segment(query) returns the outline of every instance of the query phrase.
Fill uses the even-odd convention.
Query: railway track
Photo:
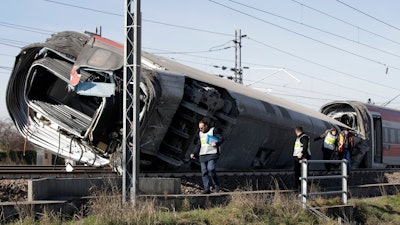
[[[236,170],[238,171],[229,170],[231,171],[217,171],[219,176],[251,176],[274,175],[293,175],[294,173],[292,169],[271,169],[267,170],[260,170],[242,171]],[[139,174],[145,177],[193,177],[200,176],[200,170],[196,171],[145,171]],[[357,174],[378,173],[387,173],[400,172],[400,168],[387,168],[385,169],[356,169],[351,171],[351,174]],[[323,175],[325,172],[325,170],[310,170],[308,174],[315,175]],[[332,173],[340,173],[340,170],[333,170]]]
[[[104,177],[117,176],[117,174],[113,172],[111,168],[99,168],[84,166],[75,166],[73,172],[68,172],[65,170],[65,166],[0,166],[0,179],[29,179],[52,178],[81,178]]]
[[[0,179],[28,179],[51,178],[76,178],[89,177],[87,178],[96,177],[114,177],[119,176],[108,167],[99,168],[84,166],[75,166],[73,172],[68,172],[65,170],[65,166],[0,166]],[[275,169],[271,170],[233,171],[218,171],[219,176],[229,177],[232,176],[238,177],[243,176],[243,177],[250,176],[278,176],[293,175],[293,170],[282,170]],[[144,171],[140,173],[140,177],[174,177],[178,178],[183,177],[200,177],[200,171],[192,171]],[[350,173],[354,176],[358,174],[379,173],[383,174],[388,173],[400,172],[400,168],[391,168],[389,169],[360,169],[354,170]],[[309,173],[313,175],[320,175],[324,174],[324,170],[311,170]]]
[[[105,179],[118,177],[123,178],[108,168],[99,168],[80,166],[76,166],[74,172],[66,172],[65,166],[0,166],[0,192],[10,192],[6,197],[13,200],[17,195],[22,199],[26,198],[28,183],[28,179],[34,179],[47,178],[51,179],[62,178],[103,178]],[[218,171],[223,192],[231,192],[261,190],[295,190],[293,170],[257,170],[255,171]],[[362,169],[358,170],[353,170],[348,176],[348,185],[351,192],[351,196],[363,195],[368,196],[373,190],[377,193],[383,190],[390,194],[392,189],[397,191],[400,184],[400,169]],[[181,191],[182,195],[199,194],[202,190],[202,180],[200,175],[200,171],[182,171],[178,172],[156,171],[147,171],[140,174],[141,177],[166,177],[181,178]],[[338,180],[320,180],[308,184],[321,190],[340,189]],[[323,175],[325,172],[321,170],[313,170],[308,172],[311,175]],[[7,198],[2,201],[9,201]],[[339,173],[338,169],[335,173]]]

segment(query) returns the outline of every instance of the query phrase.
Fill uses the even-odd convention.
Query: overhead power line
[[[234,46],[229,46],[225,47],[216,49],[203,50],[197,51],[181,51],[183,52],[175,51],[165,51],[155,52],[151,52],[154,54],[186,54],[201,53],[205,53],[216,52],[226,50],[233,47]],[[148,47],[147,49],[149,49]]]
[[[274,13],[264,10],[233,0],[227,0],[229,1],[248,8],[279,18],[284,20],[304,26],[311,29],[316,30],[329,35],[348,41],[377,51],[390,55],[400,58],[400,55],[397,54],[392,52],[375,47],[352,39],[323,29],[306,24],[283,16],[278,15]]]
[[[328,81],[320,78],[320,77],[302,72],[289,68],[285,68],[285,69],[294,73],[297,74],[325,83],[341,88],[343,88],[351,90],[355,92],[371,95],[372,94],[374,98],[375,97],[383,98],[384,99],[389,99],[385,96],[374,94],[369,91],[361,89],[358,89],[352,86],[348,86],[342,83],[339,84]],[[212,67],[215,68],[220,68],[224,67],[228,68],[230,67],[224,66],[218,66],[211,64],[201,63],[197,61],[185,60],[187,59],[169,58],[175,61],[180,61],[199,65]],[[270,65],[262,64],[247,62],[243,62],[247,65],[261,66],[268,67],[273,67]],[[197,56],[199,55],[193,57],[198,57],[207,59],[211,58],[204,56]],[[265,84],[272,85],[269,83],[263,82],[260,81],[255,83]],[[328,94],[328,95],[333,96],[335,96],[334,91],[333,91]],[[220,59],[219,60],[223,61],[234,62],[231,60]],[[256,82],[253,80],[248,80],[248,79],[245,81],[254,82]],[[212,58],[212,59],[217,60],[218,60],[218,58]]]
[[[242,11],[231,7],[227,5],[217,2],[213,0],[209,0],[209,1],[226,8],[241,14],[252,18],[262,22],[278,28],[297,35],[313,41],[332,48],[343,52],[357,57],[365,60],[371,62],[384,66],[385,68],[389,68],[389,67],[400,71],[400,68],[394,67],[395,66],[390,66],[384,63],[374,59],[369,58],[342,48],[336,46],[309,36],[300,33],[279,25],[273,23],[245,12]]]
[[[13,67],[4,66],[0,66],[0,69],[6,70],[10,70],[11,72],[12,68]]]
[[[0,56],[12,57],[16,57],[14,55],[4,54],[0,53]]]
[[[294,69],[286,68],[288,70],[294,73],[311,78],[311,79],[320,81],[335,86],[339,88],[342,88],[357,92],[365,94],[370,95],[372,94],[371,91],[363,89],[358,89],[353,86],[347,86],[346,84],[342,83],[335,83],[321,79],[320,77],[315,75],[311,75],[306,73],[295,70]],[[376,94],[373,94],[373,96],[385,99],[389,99],[387,98],[389,97]],[[335,89],[331,91],[335,93]]]
[[[50,0],[43,0],[45,1],[57,4],[71,7],[78,8],[90,11],[106,14],[120,17],[123,17],[123,15],[118,13],[116,13],[100,10],[95,9],[86,7],[79,6],[62,2]]]
[[[39,28],[22,25],[12,23],[4,22],[0,22],[0,26],[6,27],[14,29],[22,30],[31,32],[35,33],[48,35],[50,34],[57,33],[54,31],[52,31]]]
[[[176,61],[180,62],[178,61],[185,62],[195,64],[205,66],[214,67],[213,65],[199,62],[197,61],[195,61],[183,59],[171,57],[170,59]]]
[[[269,94],[274,95],[282,96],[291,97],[295,97],[308,99],[317,100],[333,101],[337,100],[337,99],[321,98],[317,97],[303,96],[295,94],[288,94],[274,93],[272,92]]]
[[[0,38],[0,42],[1,41],[17,44],[22,44],[27,45],[25,44],[30,44],[30,42],[21,41],[12,39],[4,38]]]
[[[168,26],[178,28],[189,30],[206,33],[213,34],[217,35],[226,36],[232,37],[232,34],[225,33],[214,31],[197,28],[185,26],[173,24],[157,21],[145,19],[142,20],[146,22],[153,23]]]
[[[334,93],[326,92],[321,92],[313,90],[298,88],[292,86],[290,87],[284,86],[268,83],[266,81],[264,82],[259,82],[259,84],[262,84],[271,86],[279,88],[281,88],[298,91],[311,93],[314,94],[323,95],[332,97],[336,97],[341,99],[346,98],[340,95],[338,95]],[[254,83],[258,81],[249,80],[245,80]]]
[[[347,7],[352,9],[362,14],[379,22],[386,25],[399,31],[400,31],[400,28],[397,27],[382,20],[376,17],[371,15],[356,8],[355,7],[343,2],[344,1],[336,0],[338,2],[346,6]]]
[[[263,42],[248,37],[248,39],[254,42],[269,48],[271,48],[275,50],[291,56],[293,57],[320,67],[336,72],[356,79],[379,86],[392,89],[395,90],[400,90],[399,88],[392,87],[388,85],[378,83],[374,81],[371,81],[367,79],[357,76],[338,70],[332,67],[327,66],[311,60],[294,54],[267,44]]]
[[[179,25],[167,23],[159,21],[152,20],[146,19],[141,19],[145,22],[153,23],[172,27],[184,29],[189,30],[206,33],[224,36],[228,36],[232,37],[232,35],[231,34],[208,30]],[[92,8],[84,7],[76,5],[66,3],[52,0],[42,0],[44,1],[52,3],[66,6],[80,9],[95,12],[114,16],[123,17],[123,15],[121,14],[96,9]]]
[[[16,48],[22,48],[22,46],[18,46],[14,44],[12,44],[0,42],[0,45],[3,45]]]
[[[386,37],[382,35],[377,33],[361,27],[357,25],[351,23],[345,20],[341,19],[337,17],[327,13],[321,10],[314,8],[296,0],[291,0],[291,1],[296,3],[303,7],[305,7],[309,9],[319,13],[328,17],[336,20],[353,27],[357,29],[373,35],[381,38],[390,42],[400,45],[400,42],[397,41]]]
[[[366,90],[362,89],[358,89],[353,86],[347,86],[342,83],[338,84],[333,82],[322,79],[320,77],[302,72],[289,68],[285,67],[285,69],[297,74],[303,75],[303,76],[329,84],[337,87],[346,88],[353,91],[365,94],[371,95],[371,91]],[[357,76],[347,73],[343,72],[327,66],[302,57],[296,55],[281,49],[274,47],[262,42],[258,43],[275,50],[299,59],[321,67],[346,76],[356,77]],[[234,61],[232,60],[206,56],[189,54],[181,54],[183,55],[192,57],[203,58],[209,60],[215,60],[223,62],[229,62],[233,63]],[[282,67],[278,67],[270,65],[257,63],[247,62],[243,62],[243,64],[253,66],[269,67],[284,68]],[[170,58],[174,60],[192,63],[205,66],[215,67],[215,65],[207,64],[174,58]],[[159,49],[155,48],[149,48],[143,47],[145,49],[168,52],[168,50]],[[379,98],[388,99],[386,96],[382,96],[380,95],[374,94],[374,96]],[[254,39],[247,38],[250,40],[254,41]]]

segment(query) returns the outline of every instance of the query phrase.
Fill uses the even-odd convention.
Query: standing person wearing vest
[[[300,161],[303,159],[310,159],[311,157],[310,144],[310,139],[308,135],[303,132],[303,128],[301,126],[297,126],[295,129],[295,133],[297,137],[295,141],[293,154],[294,160],[294,161],[295,183],[298,190],[300,187],[300,181],[299,179],[301,175],[301,166]]]
[[[340,158],[342,159],[346,159],[347,161],[347,171],[350,172],[351,166],[351,156],[352,150],[354,146],[354,136],[350,133],[348,128],[345,128],[344,131],[339,134],[339,146],[338,150]]]
[[[199,122],[199,137],[195,140],[199,143],[199,148],[196,148],[194,152],[190,156],[190,158],[195,159],[199,154],[199,159],[201,166],[202,179],[204,187],[204,194],[210,194],[210,187],[209,176],[214,186],[215,192],[219,192],[220,186],[217,175],[216,176],[215,166],[219,157],[219,148],[223,141],[223,138],[220,132],[214,127],[209,128],[209,124],[207,120],[204,119]]]
[[[326,130],[323,134],[318,137],[315,138],[314,141],[321,140],[319,139],[324,139],[324,141],[321,147],[322,153],[323,151],[323,160],[331,160],[334,156],[337,145],[338,137],[338,133],[336,128],[333,128],[329,130]],[[326,172],[327,174],[331,174],[331,164],[329,163],[325,163]]]

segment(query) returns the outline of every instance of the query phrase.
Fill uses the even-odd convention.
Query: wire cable
[[[361,93],[370,95],[372,94],[371,91],[364,90],[362,89],[358,89],[354,87],[347,86],[342,83],[335,83],[324,80],[318,77],[319,76],[312,75],[305,73],[292,69],[286,68],[286,70],[288,70],[297,74],[299,74],[310,78],[314,80],[318,80],[329,84],[340,88],[343,88]],[[374,94],[375,97],[379,97],[384,99],[388,99],[387,96],[385,96]]]
[[[349,89],[350,90],[361,93],[371,95],[372,93],[364,90],[353,88],[355,87],[350,87],[343,84],[339,84],[333,83],[329,81],[324,80],[316,76],[311,75],[295,70],[287,68],[284,69],[292,72],[309,78],[341,88]],[[265,82],[262,81],[266,79],[264,79],[255,81],[256,80],[244,79],[244,81],[251,82],[251,83],[252,84],[247,86],[252,86],[256,84],[260,84],[273,86],[283,88],[291,89],[306,92],[322,95],[332,96],[340,98],[345,98],[342,96],[336,95],[334,91],[328,93],[324,92],[320,92],[301,89],[302,88],[290,87],[286,87],[273,84]],[[170,58],[171,60],[191,63],[204,66],[215,67],[215,65],[203,63],[187,60],[174,58]],[[384,99],[389,99],[385,96],[383,96],[374,94],[371,96],[376,97],[378,97]],[[256,65],[261,66],[270,66],[268,65],[260,64],[256,64]]]
[[[7,70],[11,71],[12,69],[12,67],[4,66],[0,66],[0,69]]]
[[[2,41],[10,43],[18,44],[22,44],[26,45],[31,43],[29,42],[21,41],[12,39],[4,38],[0,38],[0,41]]]
[[[358,9],[348,4],[343,2],[344,1],[336,0],[338,2],[346,6],[347,7],[352,9],[362,14],[379,22],[386,25],[399,31],[400,31],[400,28],[397,27],[382,20],[369,14]]]
[[[233,47],[234,46],[228,46],[226,47],[225,47],[217,49],[202,50],[198,51],[188,51],[184,52],[186,51],[181,52],[177,51],[165,51],[155,52],[151,52],[154,54],[184,54],[201,53],[205,53],[216,52],[226,50]]]
[[[54,31],[51,31],[38,28],[32,27],[21,25],[10,23],[4,22],[0,22],[0,26],[6,27],[10,28],[15,29],[26,31],[27,31],[40,34],[49,35],[57,32]]]
[[[184,29],[189,30],[206,33],[213,34],[217,35],[226,36],[232,37],[233,35],[231,34],[214,31],[197,28],[184,26],[180,25],[173,24],[157,21],[147,19],[143,19],[143,21],[153,23],[167,26]]]
[[[279,25],[273,23],[255,16],[250,14],[231,7],[215,1],[213,0],[207,0],[209,1],[216,4],[241,14],[257,20],[275,27],[308,39],[321,44],[332,48],[343,52],[357,57],[365,60],[371,62],[384,66],[385,68],[389,68],[389,67],[400,71],[400,68],[394,67],[395,66],[390,66],[384,63],[377,60],[366,57],[361,55],[342,48],[336,46],[306,35],[300,33]]]
[[[209,49],[210,50],[217,48],[220,48],[230,43],[230,42],[234,42],[234,40],[230,40],[222,44],[214,46]]]
[[[345,20],[344,20],[320,10],[307,5],[296,0],[291,0],[291,1],[296,3],[303,7],[305,7],[309,9],[319,13],[328,17],[336,20],[341,22],[345,24],[353,27],[357,29],[373,35],[381,38],[390,42],[400,45],[400,42],[397,41],[386,37],[377,33],[374,32],[361,27],[357,25],[351,23]]]
[[[123,15],[116,13],[104,11],[91,8],[84,7],[70,4],[62,2],[55,1],[51,0],[44,0],[44,1],[53,3],[57,4],[71,7],[78,8],[90,11],[106,14],[116,16],[122,17]]]
[[[14,55],[4,54],[0,53],[0,56],[12,57],[16,57]]]
[[[371,95],[371,92],[360,89],[358,89],[354,87],[349,87],[341,83],[342,84],[331,83],[333,82],[327,81],[322,79],[317,76],[309,75],[309,74],[292,69],[285,67],[280,67],[257,63],[247,62],[242,62],[243,64],[248,65],[266,67],[285,68],[285,69],[293,72],[310,78],[316,80],[329,84],[333,85],[338,87],[347,88],[350,90],[361,93]],[[215,60],[225,62],[230,62],[234,63],[234,60],[222,59],[221,58],[209,57],[200,55],[186,54],[181,54],[188,56]],[[300,56],[298,56],[275,47],[263,43],[267,47],[269,47],[275,50],[294,57],[296,58]],[[213,65],[190,61],[191,64],[192,63],[202,65],[207,65],[211,67],[215,67],[215,65]],[[310,60],[310,63],[315,64],[329,70],[327,66],[314,62]],[[146,49],[153,49],[159,51],[164,51],[168,52],[169,51],[155,48],[149,48],[143,47]],[[389,99],[385,96],[383,96],[374,94],[375,97],[381,97],[379,98]],[[339,71],[336,71],[336,69],[333,69],[334,72],[340,73],[344,75],[346,75],[349,73],[343,73]],[[188,60],[184,60],[178,59],[173,58],[173,59],[183,61],[187,61],[189,62]],[[304,58],[300,57],[301,60],[309,60]],[[229,68],[228,66],[225,67]],[[351,75],[354,76],[356,75]]]
[[[400,91],[400,89],[398,88],[392,87],[388,85],[378,83],[374,81],[371,81],[367,79],[344,72],[329,66],[324,65],[319,63],[294,54],[278,48],[272,46],[260,41],[247,37],[250,40],[261,45],[268,47],[285,54],[289,55],[293,57],[309,63],[335,72],[338,73],[369,83],[379,86],[392,89],[395,90]]]
[[[334,93],[326,92],[321,92],[313,90],[299,88],[291,86],[291,87],[274,84],[265,82],[261,82],[247,79],[244,79],[244,81],[251,82],[255,84],[257,83],[265,85],[273,86],[274,87],[281,88],[298,91],[310,93],[315,94],[328,96],[340,98],[345,98],[344,96],[338,95]]]
[[[352,39],[323,29],[306,24],[302,22],[299,22],[295,20],[282,16],[278,15],[274,13],[251,6],[243,3],[238,2],[234,0],[227,0],[229,1],[248,8],[279,18],[306,27],[335,37],[366,47],[380,52],[400,58],[400,55],[397,54],[389,51],[372,46],[359,41],[356,41]]]
[[[12,44],[4,43],[0,42],[0,45],[3,45],[16,48],[20,48],[19,49],[23,47],[21,46],[14,45]]]
[[[232,37],[233,35],[231,34],[214,31],[197,28],[190,27],[186,26],[172,24],[159,21],[152,20],[146,19],[141,19],[145,22],[153,23],[172,27],[190,30],[200,32],[218,35],[224,36],[228,36]],[[52,0],[42,0],[44,1],[52,3],[66,6],[70,7],[77,8],[94,12],[110,15],[114,16],[123,17],[123,15],[121,14],[106,11],[90,8],[61,2]]]

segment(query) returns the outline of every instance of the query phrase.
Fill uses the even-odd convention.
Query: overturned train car
[[[352,153],[352,161],[353,167],[383,168],[386,167],[400,167],[400,111],[386,107],[382,107],[371,104],[364,103],[356,101],[336,101],[326,104],[321,108],[321,112],[335,119],[352,128],[352,129],[357,135],[358,143]]]
[[[210,117],[215,126],[221,129],[225,138],[218,167],[225,170],[259,168],[288,168],[292,166],[292,150],[295,137],[293,127],[301,124],[312,138],[326,130],[341,123],[327,116],[303,107],[209,74],[151,54],[142,53],[140,137],[141,165],[143,169],[188,169],[192,163],[188,156],[195,149],[194,139],[198,131],[198,121],[205,116]],[[8,86],[6,103],[10,114],[18,129],[29,141],[62,157],[93,166],[119,165],[121,153],[122,101],[123,46],[105,38],[66,31],[54,35],[45,42],[27,45],[17,57]],[[313,158],[320,158],[320,143],[312,143]]]

